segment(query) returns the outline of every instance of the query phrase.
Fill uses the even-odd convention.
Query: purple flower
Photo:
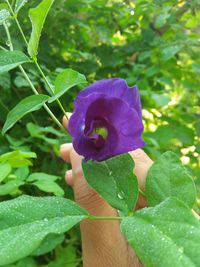
[[[116,155],[120,154],[143,147],[144,143],[141,137],[143,129],[140,98],[138,90],[136,86],[128,87],[127,83],[122,79],[116,78],[103,80],[98,81],[81,91],[76,98],[74,105],[74,112],[69,121],[69,132],[73,138],[73,146],[77,153],[84,156],[86,160],[90,159],[100,161],[107,159]]]

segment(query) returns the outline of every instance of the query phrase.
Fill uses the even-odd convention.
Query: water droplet
[[[44,218],[44,221],[47,222],[48,222],[48,218]]]
[[[9,48],[10,47],[10,43],[8,39],[6,42],[6,44]]]
[[[110,171],[109,174],[110,177],[112,175],[112,171]]]
[[[119,192],[117,196],[118,196],[118,198],[122,200],[123,198],[124,200],[125,195],[124,197],[124,192],[122,191],[120,192]]]

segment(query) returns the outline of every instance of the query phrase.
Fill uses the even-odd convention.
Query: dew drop
[[[48,218],[44,218],[44,221],[47,222],[48,222]]]
[[[118,193],[117,196],[118,198],[122,200],[122,198],[123,200],[125,196],[124,195],[124,191],[123,193],[122,191]]]
[[[10,47],[10,43],[8,39],[6,42],[6,44],[9,48]]]
[[[110,177],[112,175],[112,171],[110,171],[109,174]]]

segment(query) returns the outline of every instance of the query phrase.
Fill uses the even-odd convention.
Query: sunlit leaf
[[[29,55],[33,58],[36,57],[36,56],[38,52],[38,47],[41,34],[47,15],[54,1],[55,0],[44,0],[35,8],[33,8],[29,10],[29,15],[32,25],[32,31],[28,46],[28,51]]]
[[[86,84],[86,79],[84,75],[78,72],[71,69],[65,69],[59,74],[58,75],[55,81],[55,86],[54,95],[50,98],[48,102],[50,103],[60,97],[71,88],[77,85],[82,84]]]

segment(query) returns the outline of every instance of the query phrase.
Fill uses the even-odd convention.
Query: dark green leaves
[[[17,67],[18,66],[26,62],[30,62],[29,58],[23,53],[20,51],[0,51],[0,73],[6,72]]]
[[[196,196],[196,192],[194,183],[192,179],[185,168],[181,164],[180,160],[177,155],[172,152],[167,152],[160,156],[160,157],[152,166],[148,172],[146,182],[146,187],[145,191],[149,205],[153,206],[161,202],[167,198],[171,196],[176,197],[186,203],[190,207],[192,207],[195,201]]]
[[[43,0],[37,7],[29,10],[29,16],[31,20],[32,26],[32,30],[31,37],[29,41],[28,47],[28,51],[29,55],[33,58],[36,57],[36,56],[38,52],[38,47],[42,29],[46,19],[48,13],[50,9],[52,4],[53,4],[54,0]]]
[[[48,102],[50,103],[52,102],[63,95],[64,93],[70,89],[70,88],[80,84],[84,84],[86,83],[86,79],[84,75],[78,72],[71,69],[65,69],[59,74],[58,75],[55,81],[55,86],[54,95],[50,98]]]
[[[194,216],[190,209],[185,206],[181,201],[172,198],[166,200],[157,206],[152,208],[147,208],[137,212],[134,217],[125,218],[122,222],[121,229],[128,241],[135,251],[144,265],[148,267],[198,267],[200,260],[200,241],[200,223]]]
[[[131,157],[127,154],[123,154],[101,162],[96,162],[92,161],[84,162],[84,160],[82,164],[85,177],[90,186],[98,192],[109,204],[117,209],[126,213],[132,212],[137,200],[138,194],[138,184],[136,176],[133,173],[134,163]]]
[[[2,134],[4,134],[18,121],[24,116],[30,112],[35,111],[41,108],[44,103],[48,100],[49,96],[44,95],[40,94],[41,95],[33,95],[26,98],[22,100],[8,113],[7,118],[2,130]]]
[[[0,266],[14,262],[34,252],[40,245],[44,238],[51,234],[60,234],[65,232],[83,219],[87,217],[87,212],[71,201],[62,198],[48,197],[39,198],[35,197],[24,196],[17,199],[0,203],[0,218],[1,216],[0,225]]]

